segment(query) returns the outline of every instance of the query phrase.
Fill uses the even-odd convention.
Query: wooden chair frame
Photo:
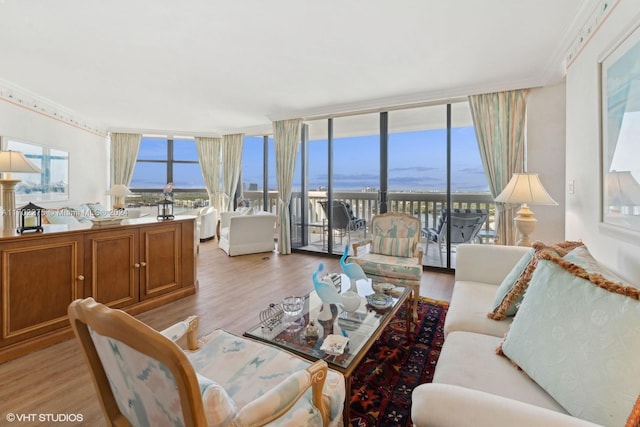
[[[186,426],[208,426],[200,390],[195,371],[185,353],[175,342],[121,310],[111,309],[94,301],[92,297],[87,299],[73,301],[68,308],[68,312],[73,331],[78,339],[85,359],[90,368],[92,379],[109,425],[116,426],[130,426],[128,419],[121,413],[88,328],[101,335],[117,340],[139,352],[145,354],[163,364],[172,374],[176,383],[181,403],[183,416]],[[327,373],[328,366],[322,359],[306,368],[310,378],[307,388],[311,387],[314,404],[321,414],[324,426],[328,425],[329,409],[324,406],[322,399],[322,390]],[[287,412],[304,393],[301,393],[285,408],[267,419],[252,419],[251,414],[251,407],[268,401],[272,393],[268,392],[239,410],[239,417],[253,425],[261,425],[271,422]],[[184,320],[189,324],[186,333],[187,349],[196,351],[199,347],[197,336],[199,320],[195,315]]]

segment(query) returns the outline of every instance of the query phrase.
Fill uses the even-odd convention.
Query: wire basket
[[[282,322],[282,319],[284,315],[284,310],[280,304],[270,303],[267,309],[261,311],[259,316],[262,328],[271,331]]]

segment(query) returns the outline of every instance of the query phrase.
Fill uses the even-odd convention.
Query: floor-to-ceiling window
[[[299,233],[307,238],[295,241],[294,248],[331,253],[341,253],[349,238],[363,238],[364,231],[348,236],[321,206],[321,202],[331,200],[349,204],[354,218],[368,219],[382,210],[403,212],[419,217],[425,230],[421,240],[425,253],[423,263],[429,266],[451,268],[455,266],[455,242],[449,231],[450,225],[445,219],[449,212],[480,210],[487,213],[487,219],[482,225],[482,237],[472,239],[477,243],[490,241],[493,206],[479,154],[467,101],[376,113],[356,115],[309,121],[307,178],[309,184],[307,194],[309,209],[306,218],[307,230]]]
[[[141,142],[135,167],[130,185],[133,195],[127,198],[127,205],[145,207],[150,213],[154,213],[155,205],[163,198],[162,191],[168,183],[173,183],[173,192],[174,212],[179,213],[196,209],[208,205],[208,197],[205,187],[199,163],[195,140],[187,137],[142,136]]]
[[[492,203],[478,148],[468,102],[458,102],[389,112],[389,190],[391,201],[391,210],[409,213],[420,217],[425,231],[422,238],[425,252],[423,263],[428,266],[455,267],[455,248],[459,241],[486,242],[490,240],[489,220],[484,218],[492,218]],[[478,217],[483,231],[476,237],[477,227],[471,226]]]
[[[423,228],[427,230],[437,227],[439,218],[445,210],[447,205],[448,176],[447,135],[447,106],[443,104],[409,109],[390,111],[388,121],[389,136],[388,161],[389,211],[404,212],[420,218]],[[423,264],[440,266],[439,248],[437,244],[427,244],[428,231],[421,236],[425,254]]]
[[[376,113],[333,118],[332,178],[331,182],[333,214],[329,226],[329,237],[332,243],[328,248],[330,253],[342,253],[345,245],[350,245],[355,240],[362,240],[366,234],[366,223],[378,212],[377,195],[380,188],[380,115]],[[364,226],[355,226],[359,218]],[[346,208],[346,219],[344,210],[342,203]]]
[[[428,266],[455,268],[455,246],[446,219],[449,212],[482,210],[487,215],[475,243],[492,242],[493,205],[479,154],[468,103],[463,101],[380,112],[305,121],[294,176],[291,206],[292,248],[334,254],[341,254],[346,245],[364,237],[368,227],[347,233],[328,210],[329,203],[340,202],[348,206],[351,219],[361,219],[368,223],[373,215],[386,211],[404,212],[419,217],[425,230],[421,240],[425,253],[423,263]],[[277,187],[273,139],[265,136],[245,137],[243,157],[243,189],[246,197],[255,191],[269,198],[267,205],[273,211],[277,203]]]
[[[328,246],[328,223],[320,202],[328,199],[329,138],[328,120],[314,120],[308,122],[304,125],[302,143],[298,152],[291,204],[292,226],[292,248],[299,248],[304,247],[314,251],[325,252]],[[302,176],[303,171],[306,175]]]

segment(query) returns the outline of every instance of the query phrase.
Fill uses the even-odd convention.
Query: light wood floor
[[[311,274],[321,261],[325,264],[325,272],[336,272],[340,271],[338,259],[304,254],[281,256],[276,253],[258,254],[229,258],[217,245],[216,241],[201,243],[198,264],[199,291],[194,295],[137,316],[142,321],[157,329],[162,329],[192,314],[200,315],[200,334],[204,334],[216,328],[223,328],[233,333],[240,334],[258,322],[258,313],[271,302],[277,302],[285,296],[306,294],[312,289]],[[7,413],[26,414],[81,414],[83,421],[79,423],[55,423],[56,426],[102,426],[106,425],[86,367],[79,351],[76,341],[72,339],[0,365],[0,426],[54,425],[52,423],[6,422]],[[454,281],[452,274],[433,272],[424,272],[421,285],[421,295],[435,299],[449,301]]]

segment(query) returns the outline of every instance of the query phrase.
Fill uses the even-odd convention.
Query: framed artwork
[[[640,27],[636,26],[632,31],[628,32],[601,62],[602,150],[601,154],[602,164],[602,222],[620,228],[640,232]]]
[[[3,149],[22,152],[25,156],[29,160],[41,169],[41,173],[13,173],[12,177],[22,180],[16,187],[16,205],[20,206],[32,202],[69,200],[69,152],[54,148],[8,138],[4,138],[3,143]]]

